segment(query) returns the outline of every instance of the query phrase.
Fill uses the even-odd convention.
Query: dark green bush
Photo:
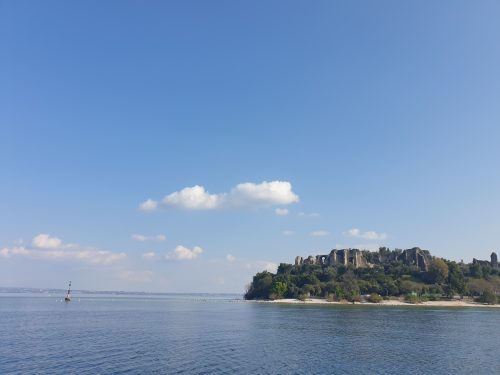
[[[368,297],[369,302],[375,303],[379,303],[383,301],[383,299],[379,294],[373,293]]]

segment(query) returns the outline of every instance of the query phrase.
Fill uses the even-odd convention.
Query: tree
[[[479,299],[479,301],[484,303],[491,304],[496,304],[497,302],[497,298],[494,292],[491,288],[487,288],[483,293]]]
[[[482,268],[481,269],[482,277],[487,278],[491,274],[492,270],[490,266],[488,265],[484,265],[480,267]]]
[[[353,270],[348,270],[342,277],[342,285],[347,297],[349,298],[350,297],[359,295],[359,288],[356,277],[352,271]]]
[[[373,293],[369,296],[368,300],[373,303],[378,303],[382,302],[383,299],[379,294]]]
[[[300,287],[307,285],[318,285],[320,284],[320,280],[318,279],[316,275],[312,274],[301,274],[299,278],[298,283]]]
[[[265,271],[256,274],[253,278],[253,280],[248,290],[245,295],[245,299],[268,298],[271,287],[273,282],[273,278],[271,273]]]
[[[336,269],[332,267],[328,267],[324,269],[323,269],[322,273],[319,275],[319,279],[324,282],[329,282],[334,281],[337,275]]]
[[[464,276],[462,270],[459,265],[454,262],[450,262],[448,265],[449,273],[448,279],[449,287],[449,296],[453,295],[453,293],[457,293],[462,296],[467,293],[467,287]]]
[[[277,274],[289,274],[291,271],[293,267],[291,264],[281,263],[280,264],[277,270]]]
[[[300,290],[300,295],[301,295],[307,298],[311,296],[312,295],[314,295],[315,291],[315,287],[311,285],[304,285]]]
[[[469,268],[469,272],[471,276],[476,278],[480,278],[483,276],[482,273],[482,267],[477,263],[473,263]]]
[[[422,290],[422,285],[421,283],[417,283],[407,279],[403,279],[399,280],[399,293],[403,294],[407,294],[414,293],[420,294]]]
[[[344,290],[341,286],[337,285],[335,288],[335,289],[334,293],[338,301],[339,301],[346,297],[345,296],[346,294]]]
[[[382,276],[378,278],[378,282],[380,286],[380,293],[386,296],[393,295],[398,295],[399,293],[399,289],[396,283],[391,277],[386,276]]]
[[[429,274],[431,278],[431,280],[435,283],[442,283],[447,280],[449,271],[448,266],[444,260],[439,258],[434,258],[431,262],[429,269]]]
[[[271,295],[275,298],[282,298],[285,294],[287,291],[287,284],[284,282],[279,281],[275,281],[272,286],[271,289]]]
[[[492,288],[490,283],[487,280],[483,279],[479,279],[471,278],[473,279],[469,279],[468,286],[469,291],[472,296],[481,296],[487,290]]]

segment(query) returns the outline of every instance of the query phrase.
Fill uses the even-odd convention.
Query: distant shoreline
[[[405,302],[401,300],[385,300],[379,303],[365,302],[331,302],[318,298],[309,298],[305,300],[291,299],[263,300],[253,300],[253,302],[261,303],[282,304],[292,304],[327,305],[333,305],[346,306],[350,305],[365,306],[400,306],[404,307],[408,306],[417,307],[461,307],[500,308],[500,304],[491,305],[469,301],[463,300],[439,301],[427,301],[414,304]]]

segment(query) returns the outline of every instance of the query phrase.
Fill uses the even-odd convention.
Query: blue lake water
[[[238,296],[171,296],[151,297],[90,295],[74,296],[73,302],[65,303],[55,296],[2,294],[0,298],[0,374],[122,374],[174,373],[213,374],[251,373],[264,374],[422,374],[500,374],[500,309],[348,306],[282,305],[245,302]]]

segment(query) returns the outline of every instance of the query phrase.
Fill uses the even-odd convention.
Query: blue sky
[[[400,248],[419,246],[448,259],[486,258],[500,247],[500,22],[500,3],[493,1],[400,2],[196,1],[89,1],[77,4],[60,1],[0,1],[0,286],[64,287],[70,278],[77,289],[105,289],[195,292],[242,292],[254,273],[282,262],[292,262],[295,256],[324,253],[335,247],[376,248],[381,245]],[[142,211],[139,205],[149,199],[157,202],[156,210]]]

